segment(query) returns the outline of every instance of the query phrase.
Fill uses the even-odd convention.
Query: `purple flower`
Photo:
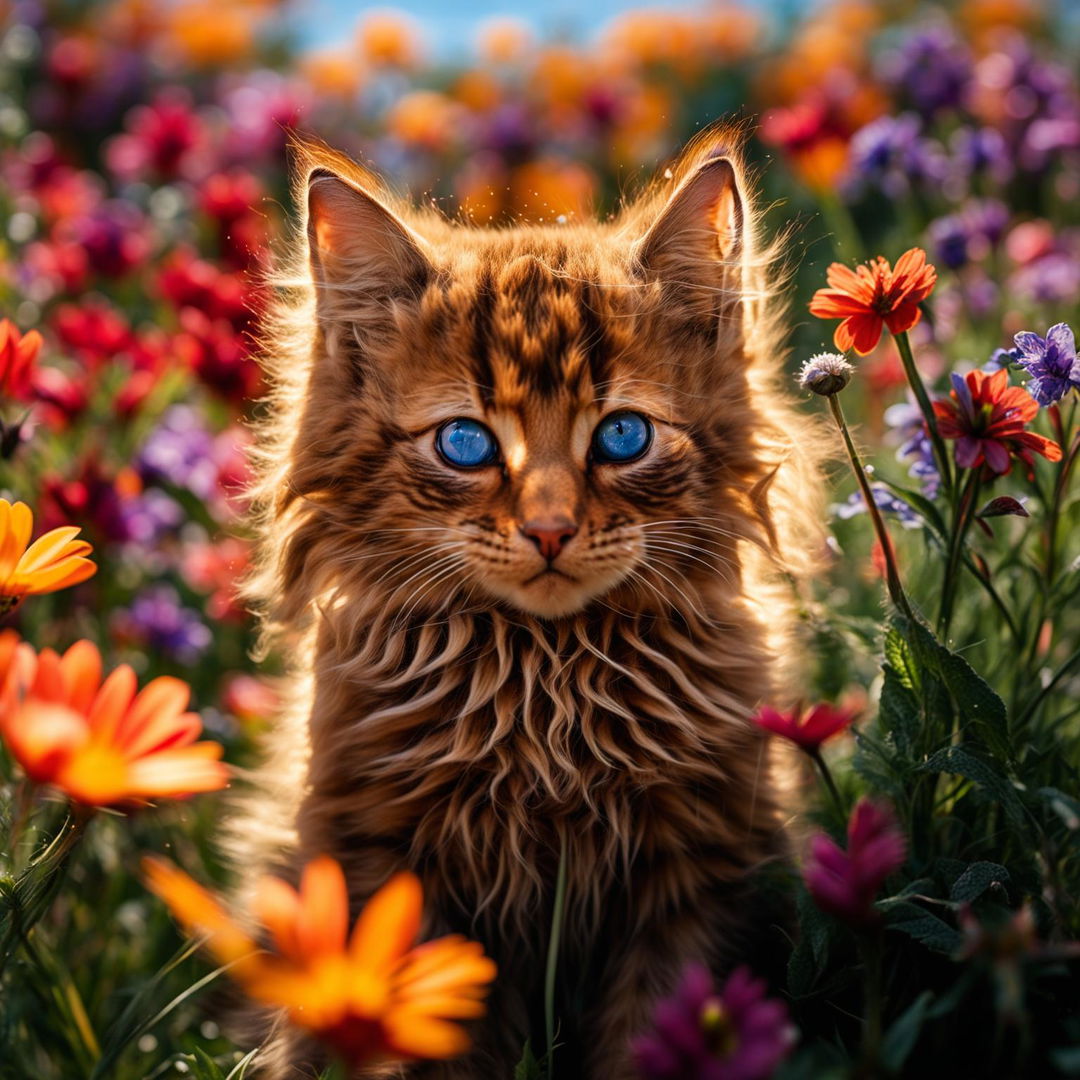
[[[138,456],[138,469],[147,482],[161,482],[190,490],[206,501],[215,493],[218,471],[214,458],[214,438],[204,425],[196,410],[186,405],[174,405],[165,412],[159,425],[148,437]]]
[[[904,528],[920,528],[923,523],[922,518],[905,502],[893,494],[888,488],[881,484],[871,484],[871,491],[875,503],[882,512],[895,516]],[[862,492],[857,490],[843,503],[835,505],[832,509],[835,516],[842,520],[848,520],[867,511]]]
[[[894,404],[884,411],[884,419],[892,430],[893,441],[900,440],[900,445],[896,455],[897,459],[909,464],[909,475],[920,482],[923,494],[930,498],[934,498],[940,485],[940,477],[934,457],[932,446],[921,410],[912,402]]]
[[[158,489],[148,488],[134,498],[120,504],[126,540],[145,546],[154,544],[164,535],[179,528],[186,520],[183,509],[177,501]]]
[[[1018,364],[1021,354],[1018,348],[1009,349],[1003,348],[998,348],[992,354],[987,363],[983,365],[982,370],[989,373]]]
[[[1062,304],[1074,302],[1080,295],[1080,260],[1073,255],[1063,252],[1051,252],[1022,267],[1011,276],[1006,284],[1008,291],[1039,304]]]
[[[176,589],[169,584],[150,586],[138,595],[128,610],[118,612],[115,621],[117,631],[121,637],[128,638],[185,664],[195,663],[212,643],[212,633],[194,609],[183,607]]]
[[[953,161],[965,179],[986,174],[999,183],[1005,183],[1013,174],[1013,165],[1007,142],[1002,134],[994,128],[985,127],[977,128],[964,126],[956,130],[950,139]]]
[[[766,998],[764,981],[754,978],[745,966],[734,971],[718,994],[710,972],[697,964],[687,969],[675,994],[657,1005],[651,1032],[636,1039],[632,1047],[638,1069],[644,1080],[766,1080],[792,1047],[798,1035],[781,1000]]]
[[[922,136],[922,120],[911,112],[895,116],[883,116],[866,125],[854,134],[849,145],[849,178],[856,187],[868,185],[877,186],[889,197],[902,197],[914,187],[939,183],[944,180],[948,170],[948,163],[940,143]]]
[[[936,262],[954,270],[959,268],[967,262],[969,257],[969,227],[962,214],[950,214],[932,222],[928,231]]]
[[[811,851],[804,867],[804,880],[816,904],[822,909],[854,925],[868,925],[879,917],[872,903],[884,880],[904,863],[906,856],[906,842],[889,807],[875,803],[864,797],[856,805],[848,822],[846,852],[825,834],[818,834],[811,842]]]
[[[1057,323],[1049,329],[1045,339],[1032,332],[1026,331],[1017,333],[1014,340],[1019,354],[1016,361],[1032,376],[1026,387],[1040,405],[1046,406],[1061,399],[1072,389],[1080,389],[1080,363],[1078,359],[1073,331],[1066,323]]]
[[[912,34],[893,55],[886,59],[886,71],[890,80],[921,114],[928,117],[944,109],[960,107],[963,103],[973,76],[973,67],[970,53],[948,26],[938,25]]]

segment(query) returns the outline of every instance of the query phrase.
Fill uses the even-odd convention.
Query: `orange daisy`
[[[28,506],[21,502],[10,503],[5,499],[0,499],[0,615],[6,614],[15,608],[25,595],[49,593],[84,581],[96,572],[96,565],[87,557],[93,549],[89,543],[75,538],[81,530],[76,526],[66,526],[49,531],[28,546],[33,526],[33,515]]]
[[[186,684],[170,676],[154,679],[138,693],[135,672],[123,664],[102,681],[102,661],[97,647],[88,640],[79,641],[61,656],[48,648],[37,654],[10,629],[0,634],[0,736],[31,781],[60,787],[74,801],[89,806],[127,806],[158,798],[175,798],[225,787],[229,775],[220,759],[224,750],[216,741],[195,742],[203,728],[199,715],[185,710],[191,692]]]
[[[253,915],[267,931],[272,950],[260,952],[254,939],[229,918],[219,901],[173,865],[152,857],[142,863],[151,889],[165,901],[189,934],[207,934],[207,946],[219,962],[232,965],[232,974],[251,997],[269,1006],[284,1009],[292,1023],[316,1035],[354,1066],[382,1060],[439,1059],[457,1056],[469,1049],[470,1039],[458,1021],[482,1017],[485,997],[497,970],[480,945],[455,935],[414,946],[422,918],[422,892],[418,878],[407,872],[396,875],[369,900],[349,934],[348,895],[343,871],[336,861],[324,855],[306,865],[298,891],[276,877],[262,879],[252,903]]]
[[[842,351],[852,349],[861,356],[870,353],[878,343],[885,325],[895,335],[916,326],[921,317],[919,304],[929,296],[936,282],[936,268],[926,263],[925,251],[914,248],[902,254],[894,270],[881,255],[853,271],[840,263],[832,263],[827,272],[829,287],[816,292],[809,306],[811,314],[823,318],[841,318],[834,336],[835,346]]]

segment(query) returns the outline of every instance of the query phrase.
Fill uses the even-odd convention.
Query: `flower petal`
[[[350,954],[375,971],[387,971],[396,965],[417,938],[422,916],[422,889],[419,879],[409,872],[402,872],[393,877],[375,893],[364,907],[354,928],[349,947]]]
[[[348,933],[349,913],[347,886],[343,870],[338,862],[328,856],[321,856],[308,863],[302,874],[300,890],[300,911],[296,931],[299,948],[302,953],[318,956],[344,952]]]

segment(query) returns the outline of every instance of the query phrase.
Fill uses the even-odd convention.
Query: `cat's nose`
[[[535,519],[524,522],[520,527],[521,532],[536,545],[541,555],[550,562],[558,556],[567,543],[578,531],[577,524],[563,515],[549,518]]]

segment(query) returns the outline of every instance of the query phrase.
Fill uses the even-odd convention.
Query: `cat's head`
[[[290,432],[278,499],[284,581],[306,581],[309,604],[330,591],[339,603],[364,598],[420,616],[453,603],[499,605],[545,618],[562,618],[598,602],[619,610],[699,606],[707,589],[738,590],[738,539],[763,534],[762,492],[773,464],[762,453],[748,361],[747,200],[736,160],[698,149],[645,197],[611,221],[480,229],[400,206],[365,173],[335,155],[310,150],[302,174],[311,301],[290,309],[292,339],[306,339],[311,353],[301,372],[280,371]]]

